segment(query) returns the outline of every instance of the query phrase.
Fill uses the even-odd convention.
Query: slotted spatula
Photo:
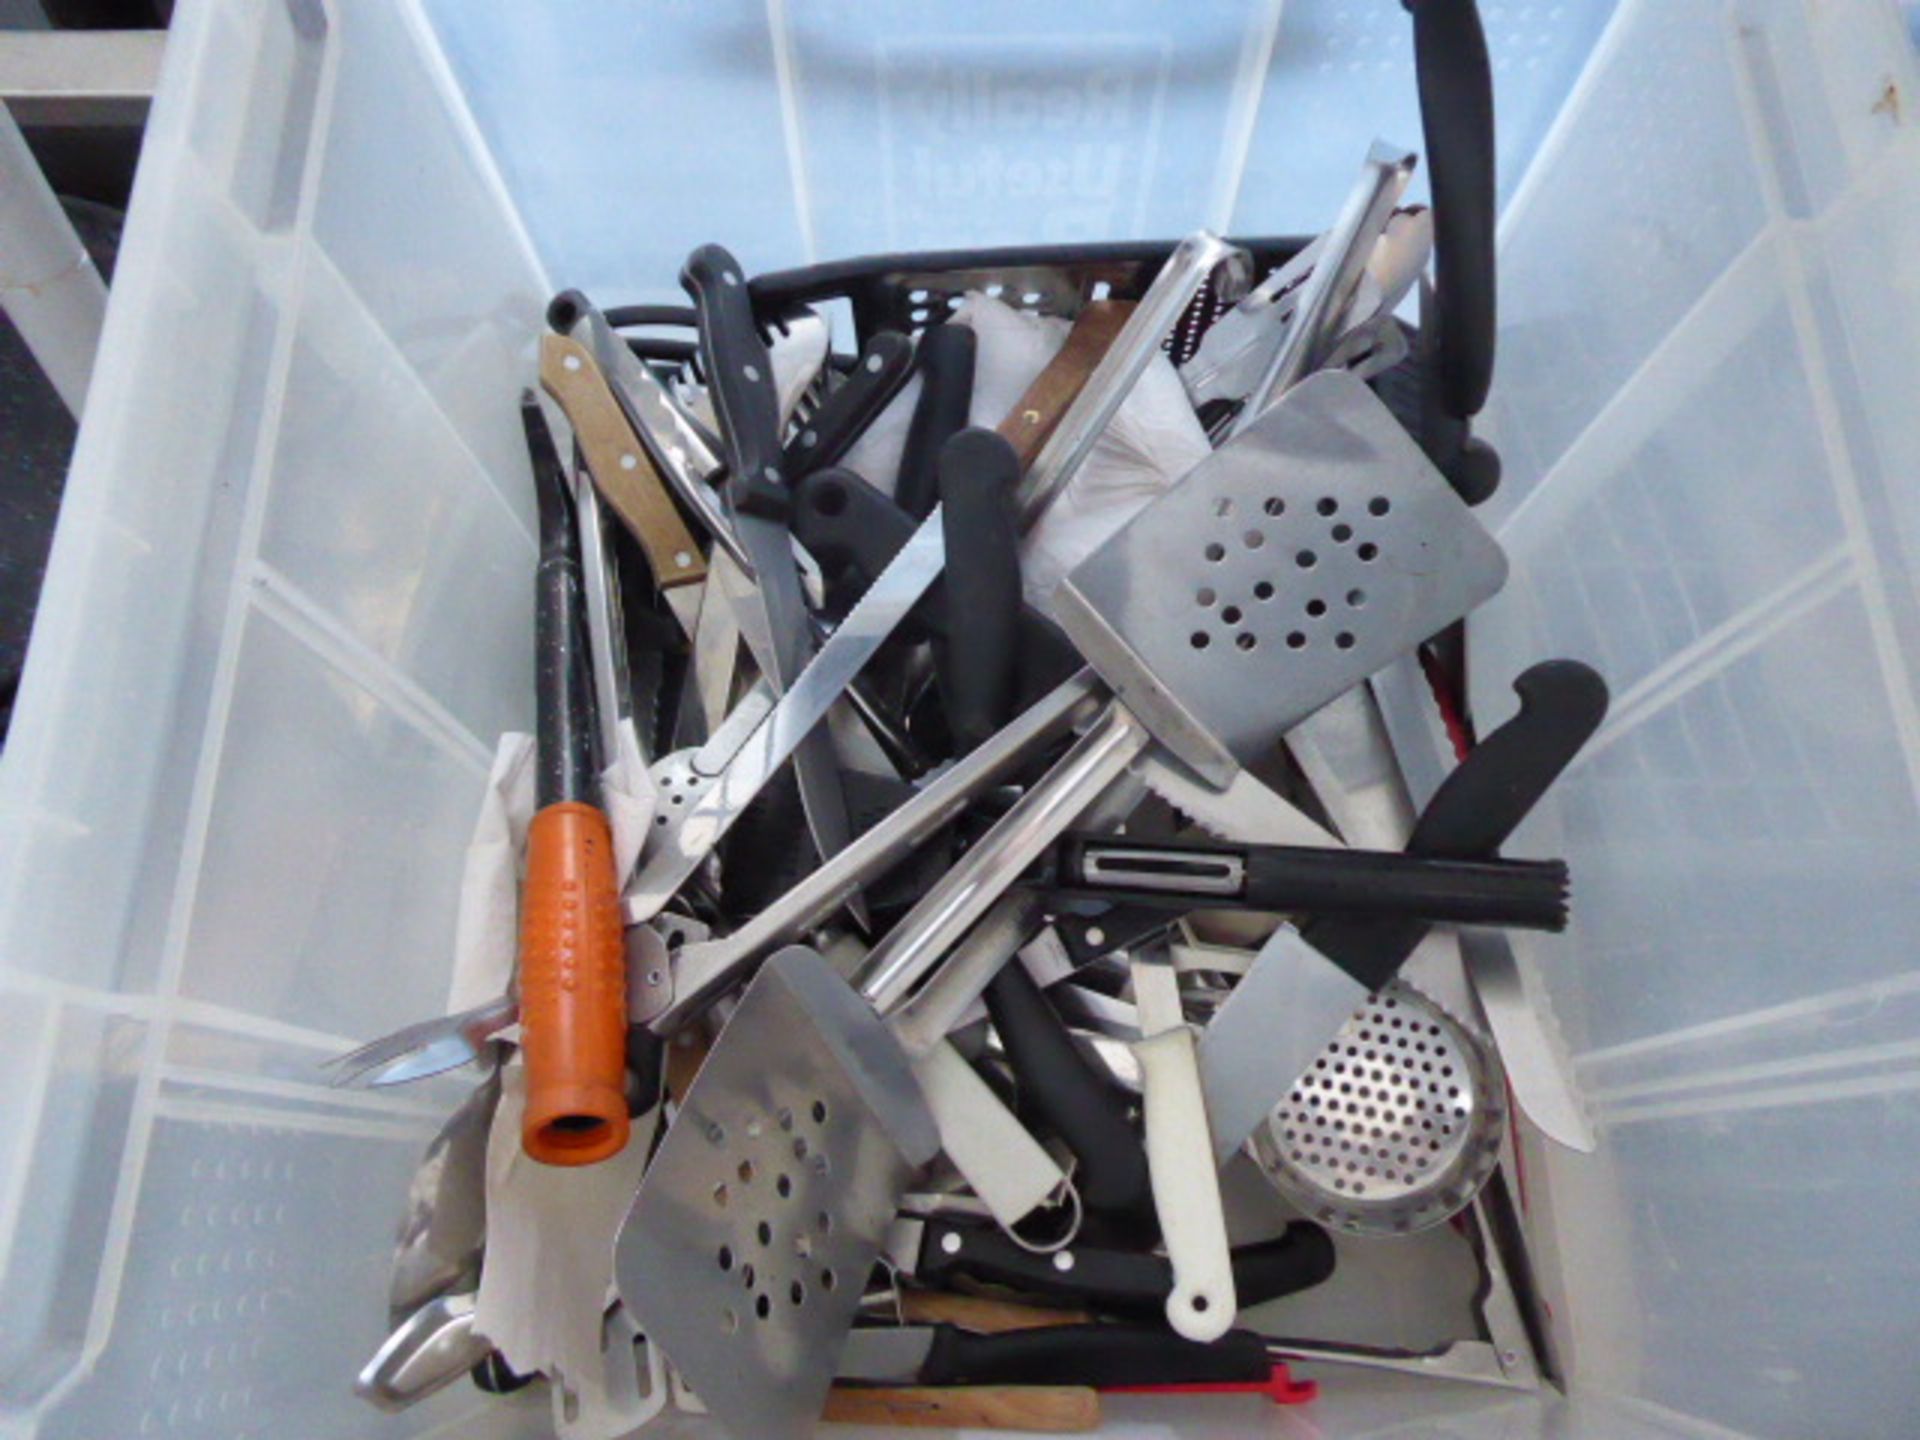
[[[1498,592],[1508,569],[1503,552],[1365,383],[1343,372],[1323,372],[1304,380],[1138,515],[1070,575],[1057,594],[1057,619],[1116,695],[1172,753],[1217,786],[1268,750],[1296,722]]]

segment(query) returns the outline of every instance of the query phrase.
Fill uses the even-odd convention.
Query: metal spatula
[[[1505,555],[1365,383],[1339,371],[1305,379],[1134,519],[1073,572],[1057,593],[1057,617],[1092,665],[1162,744],[1216,786],[1270,748],[1293,724],[1496,593],[1506,575]]]
[[[869,1005],[815,951],[793,946],[766,961],[705,1063],[646,1173],[616,1247],[616,1278],[622,1297],[639,1322],[731,1434],[756,1440],[810,1435],[901,1192],[912,1172],[931,1161],[940,1143],[902,1049]]]

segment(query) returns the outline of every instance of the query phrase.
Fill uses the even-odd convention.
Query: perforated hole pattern
[[[1353,1230],[1408,1231],[1436,1222],[1470,1200],[1497,1155],[1502,1108],[1479,1043],[1417,991],[1397,985],[1374,996],[1352,1018],[1275,1111],[1262,1150],[1270,1171],[1320,1218]]]
[[[735,1134],[716,1124],[708,1130],[708,1142],[727,1152],[726,1180],[711,1189],[712,1219],[730,1224],[729,1238],[716,1247],[711,1260],[717,1272],[738,1286],[737,1291],[724,1288],[716,1324],[722,1336],[748,1336],[753,1328],[785,1318],[800,1324],[814,1299],[837,1291],[846,1281],[830,1256],[839,1223],[825,1199],[835,1163],[826,1138],[831,1111],[825,1099],[803,1099],[769,1113],[754,1112],[741,1117]]]
[[[1275,644],[1297,653],[1318,647],[1344,651],[1355,647],[1369,595],[1365,585],[1351,583],[1352,574],[1374,564],[1381,557],[1381,523],[1393,512],[1387,496],[1375,496],[1358,505],[1325,495],[1307,504],[1272,495],[1243,502],[1223,495],[1213,502],[1214,527],[1198,549],[1199,573],[1206,578],[1193,591],[1197,619],[1188,641],[1196,652],[1221,646],[1244,653]],[[1329,575],[1324,594],[1314,593],[1305,601],[1276,602],[1278,595],[1298,595],[1293,586],[1277,586],[1265,575],[1289,567],[1305,574],[1340,569],[1342,576]],[[1257,565],[1236,563],[1258,556]],[[1334,566],[1329,559],[1356,562]]]

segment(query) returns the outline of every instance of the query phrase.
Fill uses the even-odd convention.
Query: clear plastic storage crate
[[[389,1242],[408,1176],[462,1082],[347,1095],[316,1083],[315,1061],[444,1002],[460,859],[497,731],[530,723],[532,500],[513,397],[528,378],[544,300],[565,284],[613,302],[667,299],[686,250],[718,238],[756,271],[883,249],[1321,228],[1374,135],[1419,142],[1406,17],[1392,0],[950,4],[184,0],[172,35],[0,791],[0,1434],[62,1440],[152,1437],[542,1436],[550,1421],[538,1392],[498,1402],[462,1385],[397,1418],[362,1407],[347,1381],[381,1337]],[[1490,513],[1515,564],[1508,591],[1473,622],[1474,702],[1491,724],[1525,663],[1563,653],[1596,662],[1616,688],[1614,716],[1515,851],[1567,854],[1576,875],[1575,931],[1528,951],[1569,1037],[1602,1140],[1594,1156],[1526,1149],[1528,1228],[1570,1394],[1564,1400],[1331,1369],[1306,1412],[1246,1400],[1110,1402],[1120,1436],[1909,1437],[1920,1427],[1920,963],[1920,725],[1915,564],[1920,520],[1920,97],[1909,33],[1891,0],[1483,0],[1499,102],[1503,207],[1500,377],[1483,427],[1507,461]],[[1365,1261],[1373,1308],[1405,1309],[1390,1245]]]

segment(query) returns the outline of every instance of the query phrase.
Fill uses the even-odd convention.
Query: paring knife
[[[702,590],[708,571],[705,557],[680,514],[650,456],[627,421],[598,366],[585,348],[570,338],[549,332],[541,337],[540,373],[542,386],[565,411],[598,493],[642,546],[657,585],[689,639],[698,631]]]

